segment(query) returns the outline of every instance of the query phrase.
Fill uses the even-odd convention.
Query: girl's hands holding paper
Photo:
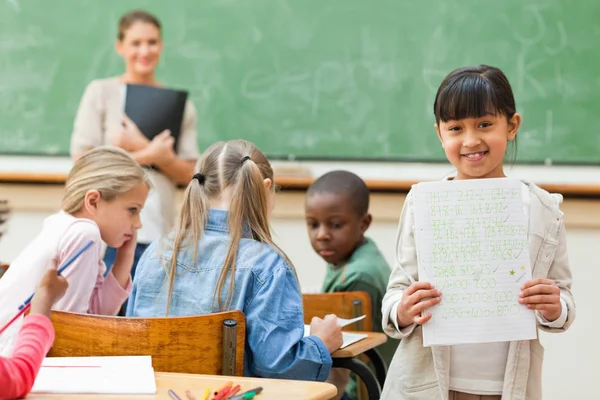
[[[430,319],[432,314],[424,312],[429,308],[441,302],[441,292],[436,289],[430,282],[414,282],[404,291],[399,305],[397,311],[397,320],[399,328],[404,328],[414,323],[422,325]]]
[[[526,282],[521,288],[521,293],[519,297],[519,303],[525,305],[530,309],[537,310],[546,320],[552,322],[561,316],[562,306],[560,300],[560,290],[555,281],[548,279],[536,279]]]
[[[31,302],[31,314],[38,314],[45,315],[49,317],[51,309],[54,303],[63,297],[68,287],[68,283],[66,279],[58,274],[56,262],[53,260],[43,277],[35,294]]]

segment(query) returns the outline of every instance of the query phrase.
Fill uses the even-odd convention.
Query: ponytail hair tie
[[[251,160],[251,157],[249,156],[245,156],[241,159],[241,163],[242,165],[245,161],[250,160]]]
[[[196,179],[200,185],[203,185],[205,183],[206,179],[205,175],[200,173],[197,173],[193,175],[193,179]]]

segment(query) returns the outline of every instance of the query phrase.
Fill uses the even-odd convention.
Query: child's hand
[[[323,342],[331,354],[332,353],[340,348],[343,342],[341,327],[335,315],[329,314],[323,319],[314,316],[310,325],[310,334],[319,337]]]
[[[49,317],[52,305],[64,295],[68,286],[67,280],[63,277],[58,275],[57,270],[56,261],[53,260],[43,277],[36,291],[31,303],[31,314],[41,314]]]
[[[437,304],[441,301],[441,292],[435,289],[432,283],[426,282],[414,282],[404,291],[397,313],[397,321],[400,328],[407,327],[413,323],[422,325],[432,317],[431,313],[424,313],[421,315],[423,311]]]
[[[137,229],[131,238],[123,243],[123,245],[116,250],[117,254],[116,256],[119,260],[123,260],[127,261],[131,260],[132,263],[133,261],[137,244]]]
[[[555,281],[548,279],[537,279],[526,282],[521,288],[521,293],[519,299],[519,303],[526,305],[530,309],[537,310],[546,320],[551,322],[557,319],[560,315],[562,310],[562,306],[560,302],[560,290]]]
[[[121,247],[117,248],[115,260],[110,272],[121,286],[125,289],[129,283],[131,271],[134,263],[137,244],[137,231],[134,231],[132,237],[121,245]]]

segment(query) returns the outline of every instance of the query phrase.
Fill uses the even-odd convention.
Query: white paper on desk
[[[352,319],[346,319],[338,317],[337,316],[337,321],[339,322],[342,327],[344,327],[351,324],[361,320],[365,318],[366,316],[367,315],[363,315]]]
[[[350,345],[363,339],[368,337],[368,335],[366,334],[362,334],[346,332],[342,332],[343,343],[341,347],[340,348],[342,349]],[[304,337],[310,336],[310,325],[304,325]]]
[[[45,358],[39,373],[35,381],[32,393],[89,394],[155,394],[157,389],[150,356],[125,356],[121,357],[57,357]]]
[[[425,346],[509,341],[534,339],[537,334],[534,312],[518,303],[520,286],[531,278],[528,236],[529,223],[525,213],[521,181],[509,178],[499,178],[418,183],[413,186],[415,210],[415,236],[417,251],[419,280],[433,283],[442,293],[442,302],[428,310],[433,317],[423,325],[423,342]]]

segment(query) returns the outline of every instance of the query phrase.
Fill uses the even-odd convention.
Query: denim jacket
[[[423,347],[422,328],[413,324],[398,330],[392,319],[392,309],[401,300],[403,292],[418,276],[416,249],[414,234],[415,226],[414,196],[411,190],[407,196],[402,212],[397,240],[397,262],[392,272],[382,307],[384,331],[392,338],[402,339],[390,366],[381,399],[448,400],[449,384],[450,350],[448,346]],[[554,280],[560,289],[560,296],[567,308],[567,320],[561,328],[554,328],[538,323],[539,330],[551,332],[565,332],[575,319],[575,304],[571,289],[572,280],[567,251],[564,215],[560,208],[562,196],[558,194],[551,194],[529,182],[523,182],[528,186],[530,195],[529,222],[529,248],[533,279],[546,278]],[[542,365],[544,349],[538,339],[510,342],[501,400],[542,400]]]
[[[239,246],[235,271],[235,287],[231,309],[242,311],[246,317],[246,341],[244,359],[245,375],[269,378],[325,381],[331,371],[332,359],[324,343],[316,336],[304,337],[303,303],[298,281],[292,268],[269,246],[251,238],[246,230]],[[202,315],[218,311],[216,302],[213,311],[213,297],[229,244],[227,221],[228,217],[227,211],[210,209],[203,238],[198,242],[198,259],[193,263],[193,248],[182,248],[179,253],[169,312],[170,316]],[[168,280],[164,266],[170,261],[173,244],[173,235],[150,244],[138,264],[132,290],[127,309],[127,316],[142,317],[158,317],[165,316],[168,286]],[[224,304],[230,281],[228,276],[221,298]]]

